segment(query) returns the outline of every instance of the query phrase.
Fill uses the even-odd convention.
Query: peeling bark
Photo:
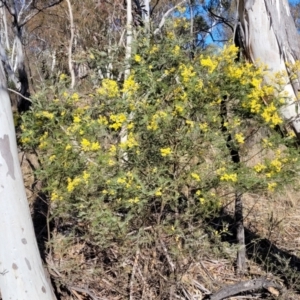
[[[256,63],[259,61],[267,65],[271,73],[275,73],[285,71],[288,75],[289,73],[286,63],[294,64],[296,60],[300,60],[300,38],[290,11],[289,5],[287,0],[238,0],[238,10],[242,33],[242,42],[245,54],[251,62]],[[297,96],[299,89],[299,75],[298,78],[292,82],[288,82],[285,89],[288,95],[285,106],[281,109],[281,113],[284,119],[291,124],[297,135],[300,139],[300,116],[298,115],[299,105]],[[268,82],[269,80],[266,76],[265,80]]]

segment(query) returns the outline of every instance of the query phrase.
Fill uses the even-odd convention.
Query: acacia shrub
[[[299,166],[296,148],[285,146],[295,142],[292,134],[283,139],[275,128],[285,125],[278,112],[286,96],[281,91],[285,83],[275,78],[272,85],[262,85],[266,67],[236,62],[237,48],[230,44],[217,51],[201,52],[191,59],[185,41],[176,38],[176,31],[171,28],[166,32],[166,39],[157,43],[142,39],[137,43],[131,63],[131,75],[123,83],[111,78],[103,79],[100,85],[88,94],[68,90],[66,86],[68,79],[63,73],[58,84],[36,94],[32,110],[22,116],[22,135],[19,141],[25,149],[38,151],[42,167],[36,172],[38,179],[44,182],[45,190],[51,200],[51,215],[63,223],[71,222],[75,231],[105,250],[114,242],[121,246],[149,244],[149,235],[145,229],[151,226],[168,237],[169,245],[175,245],[188,239],[193,227],[193,236],[202,225],[203,220],[216,214],[230,195],[234,195],[235,191],[257,193],[276,193],[284,185],[293,181]],[[248,127],[250,121],[252,128],[264,128],[268,134],[257,141],[264,153],[273,152],[272,156],[262,155],[259,163],[254,165],[248,164],[247,141],[252,133]],[[229,148],[241,151],[242,159],[238,165],[232,162]],[[221,105],[226,105],[227,115],[221,112]],[[58,91],[54,98],[47,99],[54,91]],[[127,138],[121,139],[125,131]]]

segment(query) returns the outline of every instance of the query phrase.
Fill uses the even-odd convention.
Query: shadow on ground
[[[254,232],[245,227],[246,251],[247,255],[247,259],[252,261],[259,265],[264,271],[273,275],[281,278],[288,289],[292,289],[298,293],[300,293],[300,258],[293,254],[279,248],[267,238],[263,238]],[[224,223],[229,225],[228,234],[222,234],[222,241],[231,244],[237,244],[235,237],[236,233],[233,217],[225,212],[222,212],[220,216],[213,219],[210,224],[215,230],[219,230],[223,228]]]

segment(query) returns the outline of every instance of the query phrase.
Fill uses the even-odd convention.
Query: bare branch
[[[16,94],[26,100],[32,103],[32,100],[30,98],[26,97],[20,93],[12,89],[8,88],[7,89],[7,90]]]
[[[186,0],[183,0],[183,1],[171,8],[163,15],[165,16],[163,16],[158,28],[154,30],[154,35],[156,35],[160,33],[162,28],[164,25],[167,17],[178,7],[186,2]]]

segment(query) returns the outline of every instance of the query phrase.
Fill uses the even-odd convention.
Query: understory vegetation
[[[47,235],[39,238],[47,239],[46,261],[58,294],[76,299],[91,299],[96,296],[102,299],[197,299],[217,290],[227,283],[235,282],[225,274],[233,274],[238,247],[235,240],[233,205],[237,194],[242,195],[248,214],[257,205],[263,210],[274,204],[284,207],[287,190],[297,193],[298,177],[300,161],[294,133],[279,115],[287,95],[281,91],[298,70],[297,63],[291,70],[290,78],[285,74],[270,75],[269,83],[263,82],[269,68],[258,62],[254,65],[238,59],[239,49],[231,42],[219,48],[191,49],[188,38],[179,33],[185,28],[185,19],[178,19],[165,25],[164,39],[150,37],[141,29],[130,61],[118,64],[101,80],[97,74],[111,62],[103,51],[90,47],[79,61],[90,66],[89,74],[73,89],[69,88],[71,79],[66,73],[61,73],[36,89],[31,110],[15,117],[19,147],[27,154],[36,154],[39,166],[34,168],[35,184],[40,182],[37,198],[47,204],[46,219]],[[300,290],[300,279],[296,269],[297,253],[292,254],[276,247],[271,233],[280,229],[281,220],[269,215],[268,223],[250,219],[245,213],[246,238],[249,272],[238,279],[254,278],[253,267],[262,276],[271,273],[293,290]],[[121,57],[124,51],[119,48],[110,56]],[[124,71],[130,67],[130,75],[124,80]]]

